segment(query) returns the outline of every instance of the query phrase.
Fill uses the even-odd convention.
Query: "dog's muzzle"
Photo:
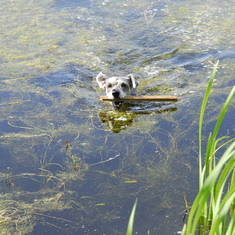
[[[119,91],[114,89],[112,92],[112,97],[113,95],[114,99],[116,99],[120,98],[120,92]],[[123,103],[124,102],[113,102],[113,107],[116,109],[120,109],[122,107]]]
[[[120,92],[116,90],[113,90],[112,92],[112,96],[115,98],[120,98]]]

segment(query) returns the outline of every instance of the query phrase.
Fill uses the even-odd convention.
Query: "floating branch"
[[[121,99],[112,99],[107,97],[109,96],[100,96],[101,100],[106,101],[120,102],[123,101],[141,101],[139,102],[148,101],[176,101],[179,99],[175,96],[126,96],[125,98]]]

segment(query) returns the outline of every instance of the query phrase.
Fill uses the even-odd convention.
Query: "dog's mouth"
[[[113,102],[113,107],[116,109],[121,109],[123,105],[123,102]]]

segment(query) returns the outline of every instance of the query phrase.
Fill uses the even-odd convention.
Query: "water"
[[[198,162],[197,158],[198,144],[198,124],[200,107],[207,83],[215,63],[219,58],[220,62],[206,115],[203,137],[206,140],[215,123],[223,102],[234,84],[234,54],[233,31],[234,25],[232,1],[144,1],[138,0],[114,1],[110,0],[76,1],[24,1],[1,2],[1,24],[0,50],[1,72],[1,116],[0,123],[1,153],[0,166],[1,192],[0,203],[1,207],[0,228],[1,233],[16,234],[125,234],[130,212],[137,196],[138,200],[134,229],[136,234],[165,234],[176,234],[183,226],[184,206],[183,191],[185,193],[190,206],[198,190]],[[96,85],[95,76],[101,71],[109,75],[125,75],[133,72],[139,83],[137,94],[142,95],[177,95],[180,100],[174,103],[157,103],[153,102],[129,104],[127,112],[115,112],[109,103],[100,101],[99,96],[104,93]],[[234,138],[235,128],[234,124],[235,114],[233,101],[224,120],[219,136],[228,135]]]

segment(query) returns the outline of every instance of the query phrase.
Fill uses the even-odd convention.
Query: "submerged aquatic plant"
[[[213,133],[210,133],[207,144],[205,164],[202,168],[202,127],[206,104],[208,99],[219,61],[218,61],[215,66],[210,79],[204,98],[201,109],[199,128],[199,191],[190,210],[187,225],[185,224],[182,231],[183,235],[195,234],[198,228],[199,230],[199,234],[235,234],[235,214],[233,208],[235,200],[235,185],[234,181],[235,175],[234,171],[235,163],[235,138],[232,139],[226,142],[219,147],[216,146],[220,141],[228,138],[227,136],[216,139],[222,121],[230,103],[235,92],[235,85],[233,88],[224,104],[215,126]],[[218,162],[216,162],[215,153],[222,147],[229,144],[230,145],[221,157]],[[229,182],[230,178],[231,180],[226,193],[224,187]],[[228,218],[229,209],[231,213],[230,221]]]

